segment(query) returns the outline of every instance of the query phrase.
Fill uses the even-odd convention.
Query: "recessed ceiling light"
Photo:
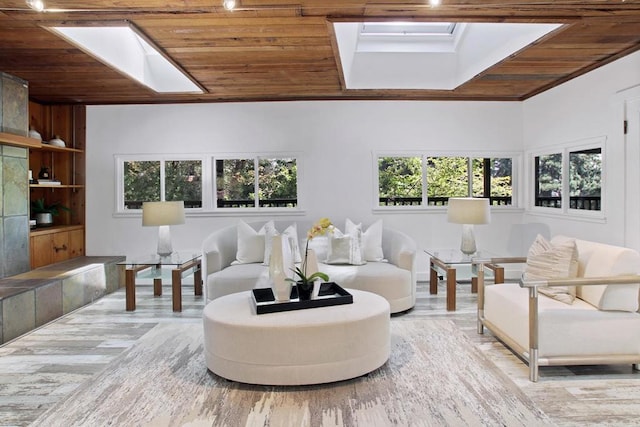
[[[40,12],[44,11],[45,7],[44,2],[43,0],[27,0],[26,3],[30,8],[39,12]]]
[[[441,0],[429,0],[429,2],[430,6],[435,7],[440,5],[441,4]]]
[[[230,11],[234,10],[236,6],[236,0],[223,0],[223,6],[225,10]]]
[[[102,62],[113,67],[122,73],[157,92],[164,93],[203,93],[204,89],[191,77],[158,48],[154,46],[152,41],[130,23],[124,23],[116,25],[112,24],[105,26],[94,26],[78,27],[70,26],[48,27],[51,31],[67,40]]]

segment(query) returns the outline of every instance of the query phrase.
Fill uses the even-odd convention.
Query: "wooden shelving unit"
[[[70,211],[61,210],[58,216],[54,216],[53,226],[32,229],[30,235],[31,269],[84,255],[85,225],[85,106],[57,105],[42,105],[31,101],[29,105],[30,119],[30,126],[39,132],[45,142],[57,136],[65,141],[66,147],[59,147],[28,138],[29,164],[34,179],[38,178],[39,171],[45,166],[49,171],[51,178],[58,180],[61,184],[30,184],[30,201],[43,198],[46,204],[59,203]]]

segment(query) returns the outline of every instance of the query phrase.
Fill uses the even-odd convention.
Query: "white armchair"
[[[484,263],[510,263],[509,259],[485,260],[478,265],[478,333],[483,333],[486,327],[516,354],[529,364],[529,376],[531,381],[538,381],[539,366],[594,364],[633,364],[636,369],[640,363],[640,315],[638,305],[640,254],[631,249],[576,239],[578,254],[578,270],[576,278],[545,280],[521,280],[517,283],[484,285]],[[576,300],[570,305],[540,293],[542,287],[559,288],[557,287],[576,286]],[[521,257],[514,262],[523,262]]]

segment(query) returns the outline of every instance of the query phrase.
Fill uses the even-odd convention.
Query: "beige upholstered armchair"
[[[478,286],[478,333],[483,333],[485,327],[529,365],[529,376],[531,381],[538,381],[539,366],[595,364],[632,364],[637,370],[640,363],[640,314],[638,310],[640,254],[632,249],[575,239],[577,268],[572,277],[553,279],[527,278],[526,271],[519,283],[488,285],[484,282],[485,264],[500,264],[510,262],[532,262],[526,258],[477,260]],[[558,235],[550,243],[567,242],[568,238]]]

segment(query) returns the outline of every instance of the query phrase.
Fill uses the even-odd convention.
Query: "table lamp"
[[[490,210],[489,199],[485,198],[448,198],[448,208],[447,212],[448,222],[455,223],[463,225],[461,245],[460,249],[465,255],[470,255],[476,252],[476,246],[474,232],[473,228],[474,224],[486,224],[490,222]]]
[[[166,201],[162,202],[143,202],[142,226],[159,226],[157,252],[161,257],[168,256],[173,252],[171,243],[170,228],[171,225],[185,224],[184,201]]]

